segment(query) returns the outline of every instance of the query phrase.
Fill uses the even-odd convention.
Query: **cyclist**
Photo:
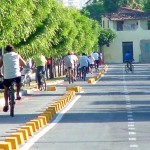
[[[86,70],[87,72],[90,62],[90,60],[89,59],[85,53],[82,53],[82,55],[79,60],[79,64],[80,64],[79,68],[82,70],[84,66],[85,68],[86,66]],[[81,71],[81,72],[82,72],[83,71]]]
[[[21,98],[19,94],[21,86],[21,77],[20,66],[25,66],[26,64],[25,60],[16,52],[15,51],[14,47],[11,45],[7,45],[5,50],[6,52],[7,53],[3,55],[2,59],[0,59],[0,68],[3,64],[4,68],[4,83],[3,81],[4,86],[4,90],[5,106],[3,107],[3,111],[6,112],[7,112],[9,108],[8,105],[8,92],[9,86],[10,86],[12,82],[16,82],[17,91],[16,92],[16,100],[20,100]]]
[[[66,55],[63,59],[66,69],[65,68],[66,74],[67,77],[67,72],[69,67],[71,67],[71,71],[74,76],[74,71],[74,70],[76,62],[76,56],[75,58],[73,54],[72,56],[72,52],[69,51],[67,57]],[[74,77],[74,78],[75,78],[76,77]]]
[[[38,86],[38,89],[40,89],[41,85],[41,77],[40,73],[41,71],[44,76],[45,74],[45,66],[47,62],[47,61],[44,55],[42,54],[37,54],[37,55],[33,57],[32,66],[33,69],[35,64],[36,68],[36,78]]]
[[[77,72],[78,60],[78,58],[74,53],[73,51],[72,54],[74,58],[74,79],[76,82]]]
[[[134,60],[130,52],[128,50],[125,54],[125,62],[127,63],[127,67],[131,69],[129,70],[131,70],[132,61]]]
[[[91,55],[94,57],[95,61],[95,69],[98,69],[99,65],[99,55],[95,50],[94,53]]]
[[[90,72],[92,75],[93,71],[94,61],[95,61],[94,57],[92,55],[88,55],[90,56],[88,57],[90,62],[89,66],[90,68]]]

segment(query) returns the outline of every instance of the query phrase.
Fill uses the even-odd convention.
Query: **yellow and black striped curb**
[[[73,98],[74,97],[76,92],[80,92],[82,89],[82,87],[78,86],[74,86],[76,87],[70,87],[66,88],[67,92],[61,97],[56,101],[46,108],[38,117],[31,120],[27,122],[22,126],[14,132],[9,135],[11,136],[5,137],[4,141],[0,141],[0,150],[18,150],[19,148],[19,146],[23,145],[25,142],[27,140],[42,128],[45,126],[51,121],[55,114],[56,114],[62,110]]]
[[[98,74],[91,78],[89,78],[87,82],[92,84],[93,83],[101,77],[108,69],[108,65],[105,65],[104,67]]]

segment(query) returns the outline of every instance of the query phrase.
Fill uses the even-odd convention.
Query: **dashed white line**
[[[136,135],[136,132],[128,132],[130,136],[131,135]]]
[[[129,138],[129,141],[136,141],[136,138]]]
[[[134,145],[130,145],[130,148],[137,148],[139,146],[136,144],[132,144]]]

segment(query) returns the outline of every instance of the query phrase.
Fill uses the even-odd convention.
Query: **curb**
[[[34,91],[38,91],[38,89],[37,89],[33,87],[33,88],[25,90],[21,90],[20,92],[20,96],[27,96],[25,95],[30,94]],[[47,86],[54,85],[56,85],[64,82],[64,80],[60,80],[50,83],[48,83]],[[0,100],[4,100],[4,98],[0,98]],[[16,93],[15,94],[16,96]]]
[[[33,90],[34,89],[34,91],[39,90],[33,87],[32,89],[29,89],[20,91],[20,95],[22,96],[26,96],[26,95],[31,93]],[[56,85],[64,82],[64,80],[59,80],[57,81],[56,81],[52,83],[48,83],[47,86],[54,85]]]

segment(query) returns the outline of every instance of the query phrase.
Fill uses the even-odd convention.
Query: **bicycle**
[[[133,74],[134,70],[134,65],[132,63],[128,63],[125,65],[125,69],[126,73],[129,73],[131,71]]]
[[[98,65],[99,67],[98,63],[99,65],[99,61],[97,60],[95,60],[95,72],[99,72]]]
[[[39,73],[41,78],[41,82],[40,89],[38,90],[42,91],[46,91],[47,88],[45,76],[43,72],[41,70],[40,73]]]
[[[74,76],[73,70],[70,66],[69,68],[68,66],[67,73],[69,84],[72,82],[73,84],[74,80],[73,74]]]
[[[88,67],[84,66],[81,68],[82,72],[81,70],[82,74],[82,79],[85,81],[86,78],[87,68]]]
[[[14,85],[15,87],[15,82],[12,82],[8,90],[8,94],[10,109],[10,116],[13,117],[14,117],[14,113],[15,101],[15,92]]]

